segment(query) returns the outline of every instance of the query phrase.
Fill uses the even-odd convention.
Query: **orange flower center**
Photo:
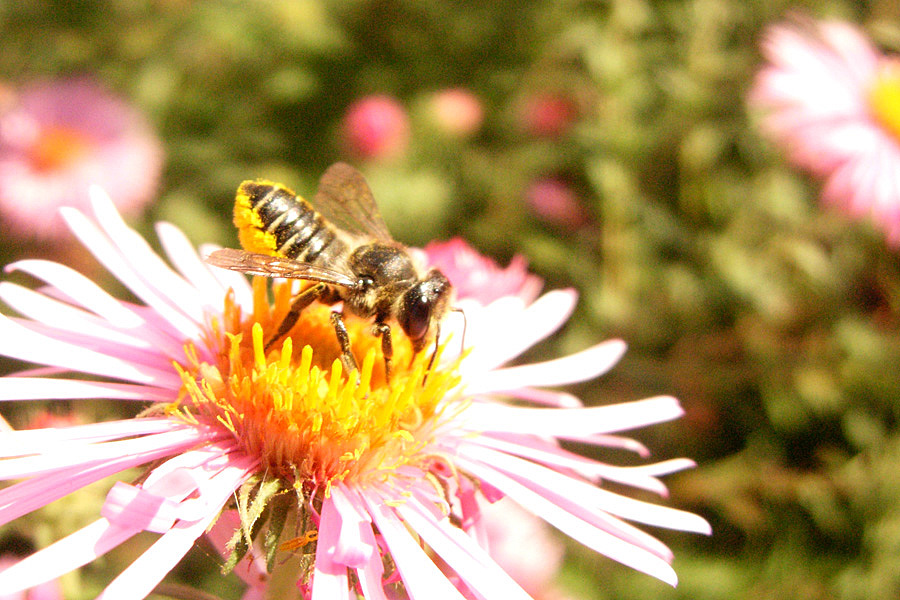
[[[315,303],[303,311],[297,324],[283,340],[276,341],[267,353],[265,347],[290,307],[291,285],[274,284],[274,306],[268,303],[266,280],[255,278],[253,314],[245,317],[229,296],[226,300],[223,322],[211,325],[209,343],[221,349],[216,365],[198,361],[193,347],[188,347],[186,365],[178,366],[183,382],[183,397],[169,410],[193,421],[215,422],[228,428],[247,452],[260,457],[266,472],[294,483],[327,489],[333,482],[353,478],[379,478],[417,458],[428,443],[443,400],[459,381],[455,368],[429,368],[431,349],[413,356],[410,342],[396,326],[392,328],[395,349],[390,383],[385,381],[380,339],[371,335],[371,322],[346,315],[345,321],[360,373],[343,373],[340,351],[330,320],[331,307]]]
[[[49,171],[61,168],[72,163],[85,154],[92,144],[90,138],[82,132],[71,128],[61,127],[52,127],[43,131],[40,136],[30,149],[29,158],[34,168],[40,171]]]
[[[870,106],[875,118],[900,142],[900,60],[889,60],[883,65],[869,93]]]

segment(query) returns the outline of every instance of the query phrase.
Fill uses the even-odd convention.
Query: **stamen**
[[[265,281],[258,277],[253,284],[254,305],[251,318],[243,321],[231,295],[227,298],[224,317],[208,329],[207,337],[221,348],[216,364],[204,363],[193,348],[186,348],[184,363],[178,366],[183,382],[182,399],[170,409],[186,419],[213,421],[225,425],[245,451],[259,457],[264,469],[284,481],[287,488],[329,490],[334,483],[349,478],[383,478],[401,466],[415,466],[423,460],[421,450],[428,445],[448,394],[459,384],[455,366],[440,367],[443,344],[412,356],[412,344],[398,327],[394,327],[396,366],[390,384],[385,381],[381,340],[371,334],[371,322],[348,315],[346,323],[353,353],[363,358],[359,372],[347,373],[341,364],[341,351],[329,319],[332,307],[315,303],[303,311],[296,326],[266,355],[265,343],[281,325],[277,315],[286,314],[291,302],[290,285],[274,284],[274,306],[269,306]],[[299,356],[292,348],[299,343]]]

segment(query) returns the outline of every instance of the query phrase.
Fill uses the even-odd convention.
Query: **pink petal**
[[[41,453],[56,445],[69,442],[100,442],[128,437],[173,431],[194,430],[191,426],[166,418],[136,418],[119,421],[111,421],[73,426],[62,428],[19,430],[9,432],[0,437],[0,457],[21,456]],[[0,378],[0,383],[6,380]]]
[[[3,282],[0,286],[0,299],[21,314],[50,327],[61,330],[76,333],[84,336],[103,339],[111,345],[116,344],[132,346],[150,351],[154,347],[143,338],[129,335],[107,325],[105,320],[79,309],[19,285]]]
[[[496,436],[484,435],[468,440],[469,443],[498,450],[535,461],[545,465],[571,470],[595,482],[603,478],[616,481],[665,495],[667,489],[657,478],[647,475],[648,471],[644,470],[640,467],[616,467],[604,464],[564,450],[541,439],[502,439]]]
[[[142,462],[141,458],[125,456],[119,459],[85,466],[20,482],[0,490],[0,524],[6,524],[92,483],[138,465]],[[157,458],[166,458],[168,449],[159,451]]]
[[[190,428],[183,430],[150,435],[135,439],[107,442],[99,444],[73,443],[57,444],[45,450],[42,454],[8,459],[0,463],[0,479],[7,479],[43,475],[99,461],[107,461],[114,460],[122,456],[130,456],[139,464],[155,459],[161,451],[171,454],[184,450],[211,436]],[[224,435],[220,432],[212,435]]]
[[[362,567],[355,569],[363,596],[367,600],[388,600],[385,594],[383,584],[384,570],[381,553],[377,551],[378,547],[368,513],[362,514],[365,509],[365,504],[361,496],[353,490],[340,483],[336,487],[340,489],[348,503],[353,506],[355,511],[359,512],[368,525],[360,527],[360,541],[363,545],[377,550],[370,553],[366,563]]]
[[[659,556],[594,526],[580,518],[560,508],[549,500],[490,467],[460,458],[459,463],[462,468],[491,485],[499,489],[525,509],[542,518],[567,535],[584,545],[616,561],[657,578],[673,586],[677,585],[677,576],[669,564]]]
[[[17,324],[5,316],[0,315],[0,353],[12,358],[34,363],[66,368],[71,370],[141,383],[168,386],[177,389],[180,385],[180,377],[172,371],[162,371],[104,354],[78,347],[34,332]]]
[[[206,507],[205,512],[199,520],[192,522],[180,521],[166,533],[126,569],[98,596],[98,600],[141,600],[149,594],[168,572],[172,570],[203,533],[235,491],[249,476],[252,464],[248,459],[232,460],[232,465],[225,468],[209,480],[209,485],[200,487],[202,494],[200,498]]]
[[[349,581],[346,565],[334,560],[334,556],[342,528],[341,516],[334,504],[334,498],[327,497],[323,500],[319,528],[312,586],[312,600],[350,600]]]
[[[366,514],[360,513],[355,507],[344,491],[341,486],[332,486],[332,502],[340,517],[340,535],[333,550],[333,560],[352,568],[362,567],[370,561],[372,554],[376,552],[376,546],[366,544],[362,540],[362,532],[367,529],[371,531],[371,518]]]
[[[468,536],[454,526],[446,519],[442,522],[435,522],[429,512],[416,501],[410,500],[397,506],[396,511],[416,534],[457,573],[462,580],[478,597],[491,598],[519,598],[523,600],[531,600],[530,596],[504,571],[500,568],[492,558]]]
[[[384,505],[382,499],[363,496],[368,510],[385,541],[404,582],[409,596],[411,600],[439,600],[443,599],[466,600],[425,553],[394,513]]]
[[[472,445],[459,448],[465,455],[501,471],[548,498],[555,498],[557,504],[561,505],[577,497],[577,505],[592,513],[599,511],[610,513],[629,520],[665,528],[709,534],[710,526],[705,520],[696,515],[668,507],[640,501],[605,490],[587,482],[532,462],[485,448]]]

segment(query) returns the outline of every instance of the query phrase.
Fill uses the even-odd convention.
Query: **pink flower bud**
[[[574,100],[561,94],[551,93],[544,93],[529,98],[524,105],[521,118],[524,129],[530,134],[539,137],[556,137],[566,133],[579,116],[579,110]]]
[[[441,131],[453,137],[466,137],[478,132],[484,120],[484,111],[481,101],[470,91],[463,88],[451,88],[437,92],[432,96],[429,107],[432,118]]]
[[[547,177],[535,180],[526,191],[526,202],[533,213],[542,220],[552,225],[568,229],[575,229],[585,224],[588,218],[587,214],[576,194],[567,183],[558,178]]]
[[[374,95],[360,99],[350,106],[344,118],[343,132],[346,148],[351,154],[364,159],[373,159],[392,158],[403,154],[408,146],[410,134],[410,124],[406,112],[396,99],[385,95]]]

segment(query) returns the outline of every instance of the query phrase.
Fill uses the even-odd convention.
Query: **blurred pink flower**
[[[559,178],[547,177],[534,180],[526,191],[526,202],[533,213],[542,220],[552,225],[573,231],[587,222],[588,216],[574,191],[566,182]]]
[[[0,212],[8,233],[22,237],[49,239],[61,236],[66,229],[56,211],[61,206],[88,208],[88,189],[92,184],[103,187],[123,214],[136,215],[154,196],[162,168],[163,148],[145,118],[135,109],[86,78],[36,84],[23,89],[0,109]]]
[[[491,259],[479,253],[461,238],[457,237],[445,242],[431,242],[425,248],[428,263],[442,271],[450,280],[454,287],[458,300],[473,300],[485,305],[506,296],[517,297],[528,303],[534,301],[543,286],[543,281],[537,276],[528,272],[526,259],[520,255],[514,256],[507,268],[501,268]]]
[[[554,584],[554,579],[562,564],[565,551],[562,540],[554,536],[548,524],[504,497],[494,503],[480,502],[481,517],[485,525],[486,545],[491,555],[506,572],[534,598],[540,600],[559,599],[564,597]]]
[[[469,90],[462,88],[451,88],[437,92],[432,96],[430,104],[433,120],[443,132],[456,137],[466,137],[478,132],[484,120],[484,111],[481,101]]]
[[[409,143],[410,133],[409,119],[403,106],[394,98],[386,95],[373,95],[358,100],[349,107],[344,117],[343,132],[347,149],[352,155],[365,159],[385,159],[397,157],[405,152]]]
[[[767,62],[759,72],[749,95],[750,104],[763,112],[762,128],[783,149],[792,162],[824,180],[822,195],[825,202],[840,207],[855,218],[869,216],[882,228],[891,244],[900,246],[900,133],[900,58],[881,54],[858,28],[842,21],[815,21],[798,18],[795,22],[770,26],[763,37],[762,52]]]
[[[0,283],[0,299],[24,317],[0,317],[0,355],[49,367],[0,378],[0,401],[103,398],[154,405],[135,418],[59,428],[0,432],[0,480],[20,480],[0,490],[0,526],[91,483],[119,475],[94,522],[0,572],[0,594],[25,590],[93,561],[144,531],[160,536],[100,593],[101,600],[145,598],[207,530],[216,547],[228,546],[248,587],[245,598],[282,597],[277,590],[300,591],[315,600],[383,599],[401,588],[409,599],[460,598],[457,584],[479,599],[527,599],[527,595],[480,544],[487,536],[478,500],[505,497],[597,552],[674,585],[673,555],[665,545],[630,522],[708,534],[710,526],[698,516],[599,487],[604,481],[666,495],[660,476],[693,466],[687,458],[620,468],[562,449],[561,440],[648,454],[645,447],[621,433],[680,417],[684,411],[673,397],[659,397],[598,407],[583,407],[576,397],[553,388],[591,379],[609,370],[626,350],[621,340],[608,341],[548,362],[503,366],[564,325],[577,300],[572,290],[551,291],[531,301],[508,295],[486,305],[468,304],[465,353],[448,344],[433,364],[428,353],[412,356],[408,341],[396,332],[394,372],[389,383],[375,370],[378,341],[368,320],[345,318],[354,352],[364,358],[356,378],[343,373],[330,321],[332,306],[310,305],[282,343],[266,352],[264,342],[278,326],[297,284],[276,284],[271,305],[266,282],[208,266],[178,229],[162,223],[157,230],[173,269],[135,231],[127,227],[107,197],[94,190],[91,216],[66,208],[63,217],[82,242],[143,304],[116,299],[81,274],[53,261],[22,260],[6,268],[35,276],[46,284],[37,291],[9,282]],[[462,324],[443,323],[448,338],[460,339]],[[271,572],[258,559],[272,553]],[[268,525],[272,536],[248,534]],[[277,528],[291,515],[292,530]]]
[[[561,93],[544,92],[533,95],[526,100],[521,113],[522,124],[527,132],[536,137],[557,137],[566,133],[578,118],[580,111],[578,106],[572,98]]]

